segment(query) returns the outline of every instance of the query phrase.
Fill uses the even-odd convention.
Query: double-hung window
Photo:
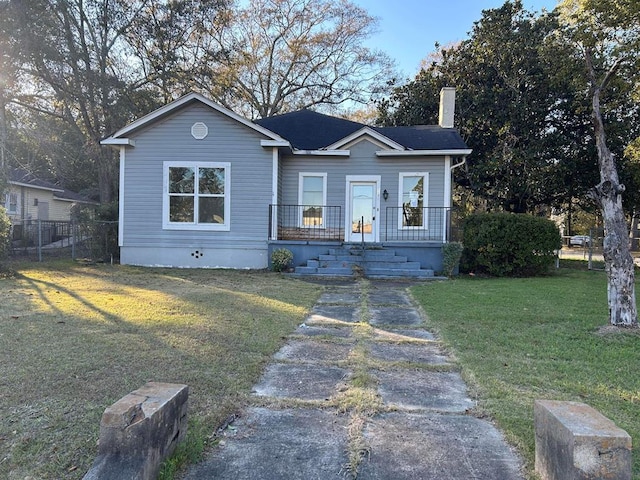
[[[301,173],[299,175],[299,195],[300,215],[299,222],[302,227],[318,227],[323,228],[325,223],[324,216],[324,207],[326,204],[327,173]]]
[[[230,230],[230,163],[222,162],[163,162],[164,171],[163,228],[168,229],[220,230]]]
[[[18,197],[17,193],[7,193],[5,199],[5,208],[8,214],[17,214],[18,208],[18,204],[17,206],[18,201]]]
[[[399,191],[402,193],[399,197],[400,203],[399,229],[414,229],[416,228],[425,229],[427,224],[427,211],[428,173],[424,172],[417,172],[413,173],[400,173],[399,182]]]

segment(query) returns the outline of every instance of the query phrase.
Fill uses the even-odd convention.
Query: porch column
[[[121,145],[119,149],[119,195],[118,208],[119,210],[118,215],[119,219],[118,226],[118,247],[124,247],[124,215],[125,193],[125,168],[126,150],[124,145]]]
[[[451,155],[445,155],[444,196],[443,203],[444,209],[443,210],[442,242],[446,244],[448,225],[449,213],[451,208],[452,188],[452,178],[453,172],[451,166]]]
[[[278,204],[278,188],[279,166],[279,156],[278,147],[273,147],[272,152],[272,197],[271,204],[274,206]],[[270,239],[277,240],[278,208],[270,207],[272,211],[270,216],[271,220],[271,226]]]

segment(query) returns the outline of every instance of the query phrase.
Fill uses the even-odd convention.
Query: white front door
[[[378,242],[378,237],[379,183],[379,177],[347,177],[347,230],[346,241],[351,242]]]

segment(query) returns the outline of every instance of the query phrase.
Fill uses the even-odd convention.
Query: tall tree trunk
[[[88,153],[95,163],[98,180],[98,184],[100,200],[101,204],[111,203],[114,199],[114,193],[117,187],[117,171],[118,173],[117,161],[115,158],[114,151],[110,148],[106,148],[101,146],[92,140],[91,145]]]
[[[621,194],[626,188],[620,184],[614,158],[606,143],[606,138],[600,108],[600,99],[601,87],[592,83],[592,113],[601,181],[594,189],[595,196],[600,205],[603,216],[605,233],[603,247],[603,251],[608,280],[608,302],[611,324],[616,326],[637,327],[638,323],[635,293],[634,262],[630,252],[629,233],[623,210]]]

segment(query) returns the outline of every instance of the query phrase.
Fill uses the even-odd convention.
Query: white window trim
[[[163,204],[162,209],[163,229],[170,230],[191,230],[214,231],[230,231],[230,201],[231,193],[230,186],[231,184],[230,175],[231,162],[181,161],[163,161]],[[224,224],[197,224],[198,213],[198,205],[196,201],[194,205],[194,222],[169,222],[169,167],[209,168],[225,168],[224,201]],[[193,182],[197,182],[197,177],[196,175]]]
[[[398,205],[399,209],[398,222],[398,230],[428,230],[428,206],[429,184],[429,172],[399,172]],[[425,209],[423,213],[423,226],[403,226],[403,219],[402,211],[403,205],[403,181],[404,177],[416,177],[421,175],[423,178],[423,209]]]
[[[309,225],[305,226],[303,220],[303,210],[301,207],[298,216],[298,225],[302,228],[318,228],[322,229],[326,228],[324,223],[325,219],[325,208],[327,201],[327,172],[299,172],[298,191],[298,205],[303,206],[303,181],[305,177],[322,177],[323,181],[322,215],[323,224],[316,226]]]

